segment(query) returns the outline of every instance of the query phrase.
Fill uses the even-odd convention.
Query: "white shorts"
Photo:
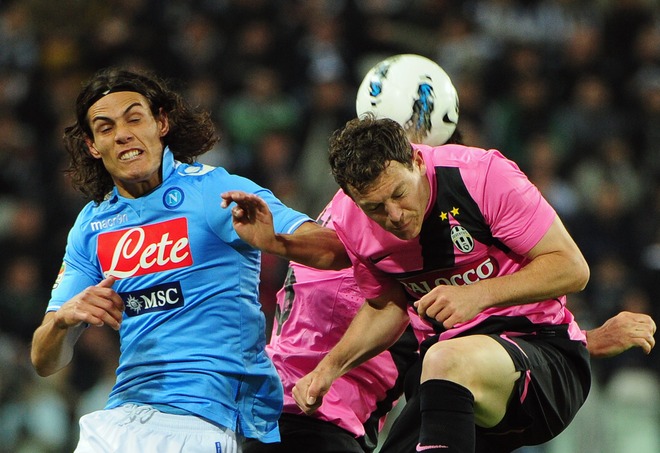
[[[112,409],[96,411],[80,418],[80,439],[74,453],[196,453],[240,453],[241,449],[236,435],[232,430],[219,427],[195,416],[167,414],[159,411],[150,406],[141,406],[131,404]]]

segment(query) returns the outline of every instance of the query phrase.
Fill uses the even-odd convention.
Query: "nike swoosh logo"
[[[369,257],[369,262],[370,260],[371,264],[376,264],[381,261],[390,256],[392,254],[390,253],[389,253],[382,256],[376,257]]]
[[[421,444],[417,444],[416,449],[416,451],[420,452],[433,449],[445,449],[449,448],[448,446],[444,445],[426,445],[422,446]]]

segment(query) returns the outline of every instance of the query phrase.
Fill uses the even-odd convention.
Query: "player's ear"
[[[87,147],[88,151],[93,158],[100,159],[101,155],[95,147],[94,143],[90,137],[86,136],[85,137],[85,143]]]
[[[421,152],[416,148],[412,146],[412,150],[413,156],[412,154],[413,167],[419,168],[422,173],[426,173],[426,165]]]
[[[169,121],[167,115],[167,113],[161,108],[157,117],[156,120],[159,126],[160,137],[162,137],[166,136],[169,131]]]

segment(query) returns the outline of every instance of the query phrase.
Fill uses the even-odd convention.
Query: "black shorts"
[[[354,438],[353,434],[337,426],[330,422],[303,415],[298,415],[283,413],[279,420],[281,442],[267,444],[251,439],[246,440],[242,446],[243,453],[292,453],[297,452],[304,453],[308,452],[315,453],[365,453],[365,449],[361,445],[359,439]]]
[[[568,339],[560,332],[550,329],[533,335],[503,338],[496,334],[489,335],[500,343],[508,352],[521,376],[518,380],[503,420],[497,425],[491,428],[476,427],[476,451],[486,453],[510,452],[522,446],[541,444],[555,437],[568,426],[588,396],[591,384],[590,358],[586,348],[582,343]],[[420,417],[418,393],[421,365],[421,361],[410,372],[406,379],[406,405],[392,427],[381,453],[399,453],[414,452],[419,436]]]

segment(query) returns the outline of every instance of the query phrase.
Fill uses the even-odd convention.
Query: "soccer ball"
[[[391,118],[403,126],[410,141],[414,143],[438,146],[446,143],[456,129],[459,113],[459,104],[457,92],[446,72],[432,60],[415,54],[402,54],[387,58],[373,66],[364,77],[358,89],[356,101],[356,109],[358,117],[370,111],[378,118]]]

